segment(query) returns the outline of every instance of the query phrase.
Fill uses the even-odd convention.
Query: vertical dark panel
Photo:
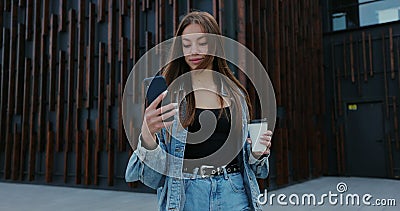
[[[109,106],[113,106],[114,104],[115,92],[114,93],[115,85],[115,60],[114,56],[115,52],[115,11],[116,4],[112,1],[109,1],[108,14],[108,50],[107,55],[109,66],[109,78],[107,100],[107,105]]]
[[[390,59],[391,75],[391,79],[394,79],[395,78],[394,65],[394,59],[393,42],[393,30],[391,26],[389,29],[389,45]]]
[[[65,31],[66,29],[66,23],[68,18],[67,17],[67,0],[59,0],[59,12],[60,16],[59,25],[59,31]]]
[[[92,156],[91,151],[92,153],[91,147],[92,145],[91,140],[92,134],[90,129],[89,131],[89,125],[90,121],[88,119],[86,122],[85,129],[86,127],[85,134],[85,151],[84,156],[85,154],[84,161],[85,165],[84,176],[84,184],[86,185],[90,185],[91,181],[91,154]]]
[[[127,0],[119,0],[120,10],[120,15],[125,16],[127,13]]]
[[[22,102],[23,97],[24,79],[25,54],[25,27],[23,24],[19,24],[18,27],[18,36],[17,57],[16,82],[15,103],[16,107],[14,113],[19,116],[22,112],[23,100]]]
[[[25,7],[26,5],[26,0],[19,0],[19,5],[18,3],[19,7]]]
[[[17,129],[17,125],[15,125],[14,130],[13,150],[12,159],[12,173],[11,178],[14,180],[18,180],[21,169],[20,168],[20,159],[19,161],[20,156],[21,138],[21,134]]]
[[[165,25],[166,21],[165,12],[166,5],[165,0],[159,0],[159,18],[158,16],[159,24],[158,26],[159,30],[159,41],[160,43],[165,40]]]
[[[58,70],[59,74],[58,75],[58,87],[57,104],[56,125],[57,130],[56,139],[56,151],[59,152],[61,151],[61,147],[63,142],[64,142],[64,129],[66,125],[64,125],[64,115],[65,93],[65,62],[65,51],[60,50],[59,53],[59,66]]]
[[[134,60],[135,62],[139,57],[139,9],[138,0],[131,0],[130,21],[130,36],[131,40],[130,49],[130,59]]]
[[[392,100],[393,104],[392,102],[393,112],[393,127],[395,135],[396,150],[397,149],[399,149],[399,132],[397,112],[397,103],[396,96],[392,96]]]
[[[13,128],[12,119],[15,108],[14,109],[15,103],[15,95],[16,83],[15,79],[16,75],[16,64],[17,46],[18,24],[17,20],[18,16],[18,10],[17,2],[13,2],[11,10],[11,40],[7,40],[10,42],[9,49],[7,52],[3,51],[3,53],[6,53],[10,55],[9,60],[8,80],[6,84],[8,85],[8,93],[7,112],[6,116],[5,139],[6,142],[5,147],[5,157],[4,174],[4,178],[8,180],[11,176],[12,160],[12,152],[14,141],[12,135]],[[6,47],[6,45],[3,46]]]
[[[75,168],[75,184],[81,184],[82,162],[82,145],[84,136],[83,131],[79,130],[76,130],[75,147],[75,155],[76,159]]]
[[[146,10],[150,10],[152,8],[151,4],[151,0],[145,0],[146,2]]]
[[[29,139],[29,123],[30,117],[29,119],[30,108],[29,108],[31,85],[31,59],[26,57],[25,62],[24,83],[23,106],[22,127],[21,151],[20,156],[20,172],[19,179],[23,181],[24,173],[24,169],[25,163],[24,163],[26,155],[27,148],[27,144]]]
[[[224,15],[224,0],[217,0],[219,1],[218,4],[218,20],[219,26],[221,29],[221,31],[224,27],[223,19]]]
[[[82,170],[82,146],[84,142],[85,134],[84,135],[85,130],[81,130],[80,126],[80,119],[83,108],[83,97],[85,94],[86,89],[84,89],[84,79],[85,63],[84,59],[85,39],[85,30],[86,8],[86,0],[80,0],[79,3],[78,26],[79,30],[78,31],[78,41],[77,39],[78,47],[78,57],[77,78],[76,99],[75,122],[74,127],[75,125],[75,154],[76,158],[75,169],[76,174],[75,181],[76,184],[81,184]]]
[[[41,56],[40,49],[41,51],[40,18],[40,2],[36,1],[34,5],[35,15],[33,25],[34,23],[33,37],[34,41],[33,46],[33,76],[32,80],[33,84],[32,92],[31,105],[30,125],[35,125],[36,121],[35,120],[35,116],[38,111],[39,94],[40,80],[40,66]],[[29,156],[29,168],[28,172],[29,176],[29,181],[33,181],[35,177],[36,159],[37,133],[34,129],[34,127],[30,127],[30,133]]]
[[[64,152],[65,153],[64,160],[64,182],[67,183],[68,171],[68,165],[69,153],[72,148],[73,132],[74,134],[73,127],[74,129],[73,122],[73,118],[74,88],[75,56],[74,54],[75,50],[75,31],[76,27],[75,22],[76,17],[75,10],[71,9],[69,12],[69,37],[68,60],[68,86],[67,91],[68,89],[67,106],[67,115],[66,130],[65,143],[66,141]]]
[[[187,14],[188,13],[191,11],[192,7],[192,0],[186,0],[187,9],[186,7]]]
[[[175,34],[177,30],[179,23],[179,1],[177,0],[173,0],[173,21],[172,19],[173,25],[173,33]]]
[[[78,25],[79,30],[78,31],[78,41],[77,39],[78,47],[78,58],[77,79],[76,100],[77,109],[81,109],[83,106],[83,96],[85,95],[84,90],[83,80],[84,78],[85,64],[84,57],[85,57],[84,53],[85,45],[85,20],[86,16],[85,13],[86,9],[85,7],[86,1],[84,0],[80,0],[79,6]],[[76,112],[78,116],[76,117],[79,117],[79,112],[80,111]]]
[[[283,152],[282,163],[283,167],[282,171],[283,175],[282,173],[283,184],[288,184],[289,182],[289,168],[288,153],[288,130],[285,128],[283,128],[282,131],[282,148]]]
[[[106,0],[99,0],[98,3],[98,22],[102,22],[105,21],[106,11]]]
[[[89,5],[89,26],[88,37],[89,37],[87,50],[86,65],[86,92],[87,96],[86,101],[86,108],[88,108],[92,107],[93,102],[94,76],[95,69],[94,68],[95,45],[95,19],[96,15],[95,10],[95,4],[91,3]]]
[[[346,50],[347,46],[346,43],[346,39],[344,36],[343,45],[343,62],[344,74],[344,78],[347,79],[347,58],[348,58],[346,54]]]
[[[11,0],[4,0],[5,4],[4,2],[4,11],[6,12],[10,12],[11,10]]]
[[[274,0],[273,4],[274,10],[273,18],[274,20],[274,26],[273,30],[274,36],[273,34],[274,40],[274,47],[273,45],[274,53],[274,58],[275,56],[273,68],[275,73],[274,72],[274,76],[271,80],[275,82],[274,85],[276,97],[276,102],[279,107],[281,104],[281,95],[280,74],[280,37],[279,30],[280,26],[279,13],[279,0]]]
[[[273,146],[276,157],[276,174],[279,175],[283,175],[283,165],[282,161],[284,155],[285,156],[283,153],[282,134],[282,130],[281,128],[277,128],[274,132],[274,146]],[[284,184],[283,179],[284,179],[283,176],[278,176],[276,181],[277,185],[282,185]]]
[[[107,174],[108,182],[108,186],[113,186],[114,182],[114,152],[113,133],[113,129],[109,128],[108,127],[107,139],[108,157],[108,176]]]
[[[388,170],[388,174],[390,178],[393,178],[394,172],[393,163],[392,146],[392,140],[390,132],[388,135],[387,133],[387,142],[388,156],[389,166]]]
[[[371,38],[371,34],[370,32],[368,36],[369,50],[369,54],[370,70],[370,76],[373,76],[373,58],[372,43]]]
[[[156,0],[155,3],[155,23],[156,21],[155,28],[155,43],[157,44],[162,42],[165,38],[165,15],[165,0]]]
[[[46,127],[47,123],[46,118],[47,111],[46,107],[48,94],[48,83],[47,85],[48,77],[48,59],[46,43],[46,39],[48,34],[49,10],[49,0],[44,0],[43,3],[42,24],[41,45],[41,57],[40,72],[41,70],[40,77],[40,86],[39,111],[38,134],[38,152],[45,152],[44,144],[45,145],[47,141]],[[36,10],[39,11],[41,10]]]
[[[54,160],[54,133],[51,129],[50,123],[49,122],[47,129],[47,140],[46,149],[45,164],[46,168],[45,173],[45,180],[47,183],[51,183],[53,178]]]
[[[42,13],[43,11],[42,20],[42,35],[48,35],[49,27],[49,14],[50,16],[49,9],[49,0],[42,0],[43,2],[43,9]]]
[[[155,16],[154,18],[155,20],[155,43],[158,44],[159,42],[159,28],[160,22],[159,11],[160,7],[159,9],[160,0],[155,0],[155,14],[154,12]]]
[[[145,12],[146,10],[146,0],[142,0],[141,3],[141,8],[142,12]]]
[[[56,108],[56,100],[57,102],[56,93],[56,74],[57,54],[57,27],[58,29],[57,22],[57,15],[52,14],[51,17],[50,23],[51,27],[50,32],[50,42],[49,46],[50,50],[50,65],[49,63],[50,71],[50,86],[49,105],[50,111],[54,111]]]
[[[389,113],[388,90],[387,74],[386,63],[386,42],[384,32],[382,32],[382,50],[383,64],[382,62],[384,77],[384,86],[385,98],[386,118],[389,118]]]
[[[121,38],[120,43],[121,63],[120,72],[121,80],[119,86],[118,98],[119,98],[119,108],[118,129],[118,148],[120,152],[126,150],[126,145],[127,141],[125,133],[123,124],[122,109],[122,101],[123,93],[128,75],[127,64],[127,45],[128,43],[126,38]]]
[[[367,74],[367,67],[366,52],[365,36],[365,32],[363,30],[362,35],[362,41],[363,57],[363,64],[364,76],[364,80],[366,83],[368,79]]]
[[[238,42],[244,45],[246,45],[246,17],[245,0],[240,0],[237,2],[238,20],[238,33],[237,38]],[[246,79],[245,75],[242,71],[238,71],[238,78],[242,85],[246,87]],[[238,64],[244,66],[245,64],[245,58],[242,58],[244,57],[239,55],[244,55],[244,52],[238,52],[239,58]]]
[[[46,36],[42,34],[41,39],[41,57],[40,62],[41,60],[40,71],[40,88],[39,104],[38,125],[38,151],[40,152],[44,152],[45,150],[44,145],[45,145],[47,141],[46,142],[47,137],[45,132],[47,123],[46,118],[47,111],[46,107],[48,94],[48,88],[47,84],[48,74],[48,60],[46,44]]]
[[[120,46],[121,42],[120,44],[121,38],[125,37],[124,36],[123,32],[124,30],[124,16],[120,14],[118,17],[118,36],[117,38],[118,42],[117,42]],[[118,61],[121,61],[121,52],[118,48]]]
[[[0,1],[0,39],[4,38],[3,37],[3,18],[4,12],[2,12],[4,9],[4,2],[1,0]],[[0,49],[3,45],[3,43],[1,39],[0,42]]]
[[[350,35],[350,41],[349,39],[350,45],[349,43],[350,49],[350,64],[351,76],[351,80],[354,84],[355,83],[354,62],[354,55],[353,50],[354,52],[353,45],[353,37],[351,33]]]
[[[103,43],[99,43],[99,59],[98,86],[98,118],[96,122],[96,139],[94,159],[94,184],[97,185],[99,184],[99,177],[100,153],[102,149],[104,133],[104,126],[103,128],[104,120],[104,108],[105,104],[104,101],[105,93],[104,95],[105,79],[105,73],[106,69],[105,64],[105,44]]]
[[[111,110],[114,105],[115,95],[115,90],[114,92],[115,87],[116,73],[115,75],[116,67],[116,62],[114,57],[115,53],[115,49],[116,41],[115,43],[116,35],[115,37],[116,22],[115,18],[116,14],[116,3],[112,1],[108,1],[108,42],[107,57],[107,61],[109,65],[109,70],[107,90],[107,105],[106,109],[107,141],[106,143],[108,155],[108,176],[107,174],[108,181],[108,185],[111,186],[113,185],[114,165],[114,151],[113,134],[111,114]]]
[[[213,14],[212,14],[215,19],[218,20],[218,0],[212,0],[212,8]]]
[[[34,11],[33,12],[34,6],[33,0],[27,0],[26,15],[26,39],[28,40],[32,40],[33,30],[33,21],[34,21],[33,17]]]

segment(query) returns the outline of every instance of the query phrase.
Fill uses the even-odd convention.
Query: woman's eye
[[[203,43],[199,43],[200,46],[205,46],[209,43],[205,42]]]
[[[183,45],[184,48],[188,48],[192,45]]]

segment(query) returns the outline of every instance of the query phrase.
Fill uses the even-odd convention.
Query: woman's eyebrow
[[[199,40],[206,37],[206,36],[203,35],[203,36],[198,37],[197,40]],[[186,38],[181,38],[186,41],[192,41],[190,39]]]

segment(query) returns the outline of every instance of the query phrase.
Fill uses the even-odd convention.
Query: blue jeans
[[[183,211],[192,211],[194,210],[199,211],[236,210],[234,211],[250,210],[249,205],[249,201],[246,195],[242,176],[240,172],[228,174],[226,173],[222,175],[203,178],[196,177],[195,179],[184,179],[185,193],[186,197]]]

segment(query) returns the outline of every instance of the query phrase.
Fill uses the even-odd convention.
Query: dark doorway
[[[346,125],[346,139],[345,143],[346,163],[346,174],[350,176],[384,177],[387,177],[384,143],[384,133],[383,110],[383,102],[370,102],[368,103],[348,103],[346,106],[347,117],[345,125]]]

